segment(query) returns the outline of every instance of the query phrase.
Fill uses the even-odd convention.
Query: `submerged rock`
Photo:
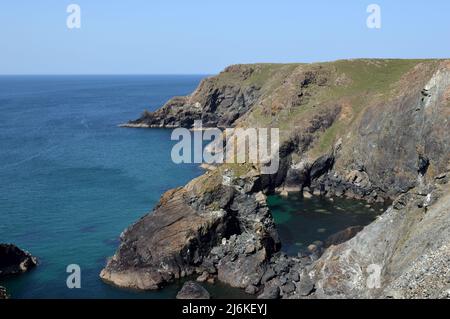
[[[176,297],[178,299],[210,299],[210,295],[208,291],[199,284],[193,281],[189,281],[184,284],[182,288],[178,293]]]
[[[6,276],[15,275],[23,273],[29,270],[37,265],[37,259],[27,252],[22,250],[16,246],[12,244],[0,244],[0,278]]]

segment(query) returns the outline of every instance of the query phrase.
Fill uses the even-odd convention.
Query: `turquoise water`
[[[268,203],[276,223],[282,245],[282,250],[289,255],[296,255],[300,252],[304,252],[308,246],[315,241],[325,241],[329,236],[352,226],[366,226],[375,220],[388,206],[378,203],[369,205],[364,201],[341,198],[336,197],[331,199],[319,196],[314,196],[311,198],[304,198],[299,194],[291,194],[286,198],[278,195],[268,196]]]
[[[40,266],[27,274],[1,282],[14,298],[165,298],[174,296],[180,285],[173,285],[161,291],[143,293],[118,289],[105,284],[97,277],[107,258],[113,254],[118,244],[118,235],[129,225],[151,209],[164,191],[183,184],[202,173],[197,165],[174,165],[169,156],[174,142],[170,141],[170,130],[145,130],[117,128],[118,124],[137,117],[144,109],[153,110],[173,96],[188,94],[195,89],[203,76],[2,76],[0,83],[0,242],[11,242],[39,257]],[[82,268],[81,289],[67,289],[65,267],[70,264],[78,264]]]

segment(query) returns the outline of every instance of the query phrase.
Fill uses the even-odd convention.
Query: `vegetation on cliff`
[[[206,278],[210,276],[235,287],[244,288],[251,293],[262,292],[261,297],[374,297],[381,296],[410,297],[405,286],[411,266],[429,262],[427,247],[433,247],[436,266],[448,259],[448,236],[419,234],[430,233],[430,225],[438,224],[442,226],[440,234],[448,234],[450,213],[446,198],[450,155],[450,60],[371,60],[365,59],[312,64],[260,64],[231,66],[218,75],[204,80],[191,95],[172,99],[160,109],[126,125],[133,127],[192,127],[195,120],[203,120],[203,127],[275,127],[280,129],[280,169],[275,175],[262,175],[254,165],[223,165],[179,189],[166,193],[153,213],[144,217],[124,232],[121,247],[102,272],[102,278],[120,286],[154,289],[173,279],[196,273]],[[395,204],[380,219],[393,221],[389,225],[382,221],[376,221],[349,241],[327,249],[323,257],[317,254],[301,259],[289,258],[278,253],[279,243],[273,220],[265,202],[265,193],[299,191],[324,195],[364,199],[370,202],[392,200]],[[372,290],[365,286],[366,275],[364,267],[376,264],[382,268],[382,287]],[[429,296],[442,296],[445,285],[436,284],[440,275],[428,281],[441,288]],[[350,260],[337,256],[342,253],[353,258],[359,268],[354,270]],[[343,275],[346,270],[354,272],[355,276]],[[414,254],[410,250],[411,245],[418,248]],[[425,218],[426,211],[435,212]]]

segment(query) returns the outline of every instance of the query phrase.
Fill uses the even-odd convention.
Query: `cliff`
[[[181,188],[165,194],[154,212],[144,217],[122,234],[122,244],[101,274],[102,278],[120,286],[147,289],[155,289],[172,280],[192,273],[207,274],[233,286],[245,288],[250,292],[262,291],[262,297],[341,297],[382,296],[409,297],[404,287],[415,265],[444,262],[448,255],[449,205],[446,185],[450,156],[450,60],[346,60],[319,64],[263,64],[231,66],[218,75],[204,80],[191,96],[174,98],[155,113],[145,113],[140,119],[127,123],[131,127],[192,127],[194,120],[201,119],[205,127],[275,127],[280,129],[280,148],[281,164],[278,173],[269,176],[261,174],[259,168],[249,164],[223,165]],[[363,230],[352,240],[329,247],[320,259],[320,254],[306,258],[289,258],[278,253],[279,241],[270,212],[265,202],[265,193],[272,192],[309,191],[328,196],[343,196],[374,201],[394,200],[394,205],[377,221]],[[377,264],[383,269],[383,288],[369,289],[364,285],[366,277],[348,265],[356,259],[361,267]],[[436,263],[436,275],[428,282],[442,281],[439,276],[446,276]],[[446,284],[436,286],[439,291],[428,296],[440,296]],[[431,231],[435,226],[443,227],[438,235]],[[439,256],[434,262],[427,254]]]

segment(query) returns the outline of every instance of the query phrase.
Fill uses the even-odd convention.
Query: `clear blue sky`
[[[367,0],[308,0],[267,1],[263,0],[109,0],[38,0],[1,0],[0,7],[0,74],[167,74],[214,74],[230,64],[261,62],[308,62],[363,57],[384,57],[401,58],[450,57],[450,0]],[[382,26],[380,30],[368,29],[366,25],[366,7],[372,3],[379,4],[382,10]],[[69,30],[66,26],[66,6],[74,2],[81,6],[81,29]]]

